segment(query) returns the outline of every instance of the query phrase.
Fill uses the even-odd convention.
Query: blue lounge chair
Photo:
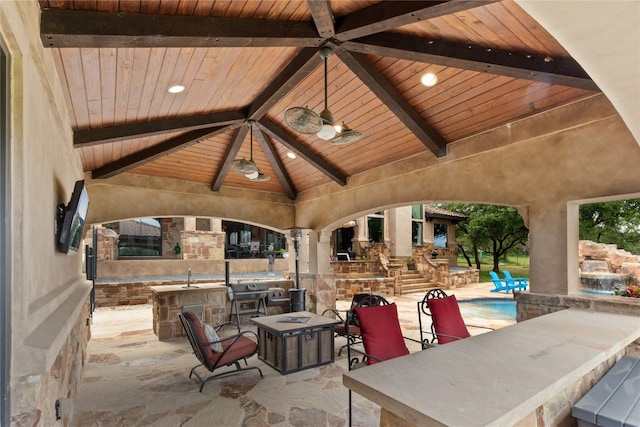
[[[505,281],[506,279],[508,285],[515,289],[522,291],[526,290],[526,289],[528,285],[528,278],[518,277],[515,278],[511,276],[510,272],[507,270],[503,270],[503,274],[505,275]]]
[[[504,279],[500,279],[498,275],[493,271],[489,272],[495,287],[494,289],[489,292],[498,292],[505,291],[507,294],[515,289],[514,282],[508,283],[510,282]]]

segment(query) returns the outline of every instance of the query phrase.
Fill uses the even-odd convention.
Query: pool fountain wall
[[[630,285],[638,285],[640,277],[640,257],[618,248],[616,245],[595,243],[591,241],[580,241],[579,248],[579,257],[580,279],[583,290],[587,293],[594,293],[613,294],[616,288],[625,288]]]

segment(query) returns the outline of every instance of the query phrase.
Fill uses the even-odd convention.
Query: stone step
[[[438,287],[433,283],[421,282],[423,283],[409,284],[406,285],[401,283],[400,290],[401,295],[413,293],[425,293],[429,290]]]

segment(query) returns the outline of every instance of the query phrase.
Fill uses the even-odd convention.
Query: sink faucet
[[[187,286],[190,287],[191,285],[191,269],[188,269]]]

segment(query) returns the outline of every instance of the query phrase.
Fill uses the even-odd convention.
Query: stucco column
[[[367,224],[367,217],[363,216],[356,219],[355,233],[352,239],[352,250],[358,255],[362,253],[361,248],[367,247],[369,246]]]
[[[222,219],[218,218],[210,218],[210,228],[211,232],[221,232],[222,230]]]
[[[385,231],[385,241],[390,240],[390,253],[392,257],[408,257],[412,255],[412,217],[412,206],[410,205],[386,211],[386,215],[388,227]]]
[[[330,270],[330,256],[331,252],[330,241],[332,235],[331,231],[320,231],[322,232],[311,231],[309,234],[309,273],[314,274],[328,274]]]
[[[536,293],[564,295],[579,292],[578,269],[578,204],[569,204],[565,201],[554,201],[537,203],[528,208],[528,216],[521,208],[521,214],[525,213],[525,221],[529,226],[530,252],[530,291]]]
[[[191,216],[188,216],[184,217],[184,230],[187,231],[195,231],[196,229],[196,217]]]

